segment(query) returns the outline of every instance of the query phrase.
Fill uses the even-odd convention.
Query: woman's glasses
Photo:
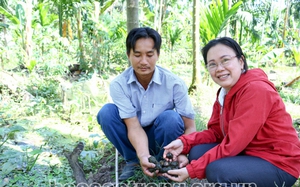
[[[220,62],[221,63],[211,62],[210,62],[206,65],[208,66],[206,66],[209,71],[213,71],[216,70],[219,65],[223,66],[221,67],[225,67],[229,65],[230,65],[230,63],[233,58],[238,57],[236,56],[226,56],[222,58]]]

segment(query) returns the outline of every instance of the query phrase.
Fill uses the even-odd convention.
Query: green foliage
[[[21,24],[20,23],[19,19],[15,16],[8,12],[7,10],[0,6],[0,13],[2,14],[7,18],[13,23],[17,25]]]
[[[171,46],[171,51],[173,51],[173,46],[174,48],[175,43],[180,37],[180,35],[183,31],[184,30],[177,27],[175,29],[173,28],[171,29],[170,27],[168,30]]]
[[[211,4],[207,6],[204,4],[201,5],[200,16],[202,18],[200,22],[200,36],[203,42],[203,43],[207,43],[212,39],[216,38],[224,29],[229,23],[229,22],[232,16],[236,14],[239,8],[243,1],[239,1],[233,5],[229,10],[228,7],[228,0],[223,0],[225,1],[216,0],[218,1],[212,1],[212,3]]]
[[[64,153],[72,150],[77,141],[83,141],[87,145],[80,159],[84,164],[85,173],[95,172],[99,167],[98,161],[104,158],[108,158],[108,162],[113,164],[114,158],[114,149],[103,134],[96,120],[95,116],[103,104],[109,102],[109,81],[129,66],[125,51],[126,25],[126,17],[123,2],[112,0],[106,1],[101,5],[99,20],[95,20],[93,2],[89,1],[81,2],[82,13],[84,54],[85,60],[79,75],[75,75],[70,72],[69,66],[79,63],[78,42],[76,35],[78,30],[77,21],[74,14],[79,1],[73,2],[65,1],[45,1],[34,4],[32,26],[34,30],[32,41],[33,56],[29,64],[23,70],[24,58],[24,2],[9,1],[9,9],[0,8],[0,13],[4,15],[7,22],[0,25],[2,34],[5,28],[7,34],[1,37],[0,58],[4,69],[13,75],[17,74],[22,77],[20,92],[13,96],[7,87],[0,85],[0,174],[3,184],[7,186],[45,186],[59,184],[74,184],[73,174],[65,157]],[[237,1],[228,11],[228,1],[206,1],[201,7],[200,34],[203,44],[209,40],[222,35],[225,28],[229,27],[231,34],[238,33],[239,23],[243,23],[241,37],[242,48],[247,55],[247,59],[250,67],[271,67],[275,69],[279,65],[283,66],[293,64],[294,60],[299,67],[298,54],[299,50],[298,33],[290,30],[286,41],[282,41],[282,28],[281,9],[269,15],[270,1],[258,5],[248,6],[256,2]],[[162,49],[159,64],[166,67],[183,78],[188,84],[191,80],[192,19],[190,2],[167,1],[161,32],[163,38]],[[205,129],[215,95],[215,87],[210,83],[201,85],[201,89],[206,91],[191,95],[196,112],[197,131]],[[280,90],[280,94],[286,103],[293,118],[299,117],[299,80],[291,87]],[[150,1],[141,2],[141,26],[152,26],[156,14]],[[66,18],[70,19],[72,32],[75,37],[71,39],[61,37],[58,30],[60,22]],[[144,175],[138,170],[133,180],[140,180],[152,182],[159,182],[156,178],[152,179]],[[21,97],[22,89],[30,93],[34,98],[24,101]],[[293,71],[289,70],[283,70],[291,76],[298,76],[299,69]],[[285,43],[286,49],[279,48],[281,42]],[[239,17],[235,16],[242,7],[244,12],[239,12]],[[16,15],[8,11],[14,9]],[[108,155],[104,154],[104,150],[108,150]],[[300,21],[295,17],[295,24]],[[297,109],[291,110],[290,105]]]
[[[262,66],[270,65],[274,65],[274,63],[275,63],[280,59],[281,59],[284,53],[284,49],[282,48],[275,48],[273,49],[267,49],[266,52],[268,53],[264,54],[263,54],[262,58],[258,61],[260,62]]]
[[[35,61],[37,60],[31,60],[30,63],[25,67],[30,71],[28,72],[32,72],[34,68],[35,67],[37,62]]]
[[[291,50],[293,54],[293,57],[295,61],[296,66],[300,66],[300,45],[298,44],[299,45],[295,45],[291,47]]]
[[[288,103],[292,103],[298,105],[300,105],[300,97],[299,99],[300,91],[300,81],[298,81],[298,83],[293,86],[297,88],[286,88],[279,91],[280,95],[284,101]]]
[[[34,96],[37,98],[42,98],[46,99],[50,101],[54,101],[60,98],[60,96],[58,90],[59,86],[59,82],[57,80],[53,80],[51,77],[47,78],[45,78],[42,80],[36,76],[34,77],[39,79],[32,80],[33,82],[29,84],[27,90]]]
[[[27,172],[32,170],[33,166],[35,165],[38,158],[43,151],[42,150],[42,145],[39,149],[35,149],[30,151],[31,152],[28,152],[28,148],[25,149],[26,162],[27,162],[26,170]]]
[[[5,9],[6,9],[8,5],[7,0],[1,0],[0,2],[0,6],[4,8]]]
[[[23,25],[24,25],[26,21],[25,14],[24,6],[25,7],[26,7],[25,3],[24,3],[21,2],[17,4],[16,9],[16,16],[20,22],[22,26]]]
[[[106,3],[101,7],[100,14],[103,14],[107,9],[111,7],[116,0],[109,0],[104,2]]]
[[[53,22],[54,21],[58,19],[58,16],[54,14],[50,14],[49,11],[50,5],[47,3],[39,3],[38,6],[39,17],[39,21],[41,25],[41,26],[45,27],[51,25]]]
[[[2,143],[0,145],[0,151],[1,149],[1,148],[4,144],[5,143],[10,139],[13,139],[15,135],[16,132],[26,131],[25,130],[22,126],[14,125],[16,126],[12,126],[7,128],[0,128],[0,136],[2,140]]]

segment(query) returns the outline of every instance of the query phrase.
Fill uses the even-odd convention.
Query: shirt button
[[[142,112],[145,113],[145,111]]]

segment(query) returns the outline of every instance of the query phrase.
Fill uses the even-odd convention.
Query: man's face
[[[136,41],[135,50],[131,49],[127,59],[129,59],[137,77],[138,78],[148,76],[152,77],[153,74],[155,69],[156,62],[158,61],[159,57],[159,56],[156,49],[154,49],[154,42],[152,38],[141,38]]]

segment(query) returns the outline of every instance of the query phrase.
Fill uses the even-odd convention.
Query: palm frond
[[[225,28],[229,23],[230,19],[236,14],[240,6],[243,2],[239,1],[233,5],[229,10],[228,7],[228,0],[224,0],[222,1],[218,0],[213,2],[207,6],[203,4],[199,7],[201,7],[200,15],[201,19],[200,24],[200,35],[203,41],[203,42],[207,43],[210,40],[217,37]]]

